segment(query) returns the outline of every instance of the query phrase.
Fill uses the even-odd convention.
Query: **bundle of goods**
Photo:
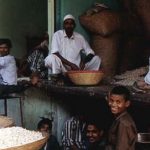
[[[96,10],[95,9],[93,10],[93,8],[87,11],[87,13],[82,14],[79,18],[80,23],[84,28],[90,32],[91,37],[92,37],[90,42],[91,44],[92,49],[94,50],[97,55],[101,57],[103,66],[103,69],[105,73],[105,76],[112,76],[115,74],[117,65],[118,47],[118,42],[120,38],[119,34],[114,33],[120,29],[120,15],[117,13],[108,9],[107,6],[101,4],[101,6],[96,4]],[[98,13],[93,13],[93,11],[98,11],[96,12]],[[88,15],[91,14],[93,15]]]
[[[47,136],[43,136],[41,132],[32,131],[25,129],[21,127],[7,127],[9,128],[4,128],[0,129],[0,150],[38,150],[44,145],[47,140]]]
[[[117,85],[132,86],[133,86],[135,82],[139,80],[143,80],[145,75],[148,71],[148,66],[144,67],[141,67],[137,69],[133,70],[127,71],[124,73],[120,75],[116,75],[114,78],[114,80],[113,84]]]

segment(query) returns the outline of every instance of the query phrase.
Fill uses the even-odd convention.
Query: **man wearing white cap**
[[[54,74],[58,74],[66,72],[69,70],[99,70],[101,59],[97,56],[95,56],[95,54],[93,50],[92,50],[87,42],[82,35],[76,32],[74,32],[75,26],[76,26],[75,19],[72,15],[69,14],[65,16],[63,22],[63,30],[60,30],[54,33],[52,40],[51,47],[51,54],[45,58],[45,66],[51,69],[51,73]]]

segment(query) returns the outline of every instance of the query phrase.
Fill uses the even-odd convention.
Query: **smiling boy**
[[[101,124],[100,126],[99,123],[96,121],[91,121],[87,123],[86,131],[87,143],[87,150],[104,150],[105,144],[104,135],[103,137],[104,133],[104,130]]]
[[[129,107],[131,102],[130,99],[130,92],[126,87],[122,86],[115,86],[109,93],[108,100],[108,104],[110,108],[113,115],[114,115],[115,119],[109,131],[108,138],[108,143],[106,147],[106,150],[135,150],[135,144],[137,137],[137,132],[135,124],[129,113],[127,112],[127,108]]]

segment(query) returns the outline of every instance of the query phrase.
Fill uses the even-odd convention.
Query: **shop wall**
[[[22,57],[26,52],[26,37],[29,37],[38,35],[47,30],[47,0],[24,0],[26,1],[18,0],[0,0],[0,38],[9,38],[12,40],[13,46],[12,51],[11,53],[17,57]]]
[[[75,16],[77,25],[76,30],[77,31],[83,34],[87,39],[87,40],[89,39],[89,35],[88,34],[83,28],[80,24],[78,18],[81,14],[82,14],[87,10],[93,6],[95,2],[107,4],[106,5],[109,7],[114,10],[118,10],[119,8],[119,4],[117,0],[56,0],[56,30],[61,29],[62,27],[63,17],[67,14],[73,14],[71,15]]]

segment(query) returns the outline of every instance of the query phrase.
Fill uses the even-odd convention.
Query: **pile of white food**
[[[0,149],[3,149],[13,147],[19,146],[30,143],[35,142],[35,141],[43,139],[45,137],[43,137],[41,132],[32,131],[25,129],[21,127],[8,127],[10,128],[6,128],[0,129]]]
[[[135,81],[139,80],[143,80],[144,78],[145,77],[140,77],[144,75],[148,72],[148,66],[144,67],[140,67],[140,68],[128,71],[127,71],[124,73],[120,75],[116,75],[114,78],[120,81],[116,81],[114,84],[118,85],[131,86],[135,83]]]

